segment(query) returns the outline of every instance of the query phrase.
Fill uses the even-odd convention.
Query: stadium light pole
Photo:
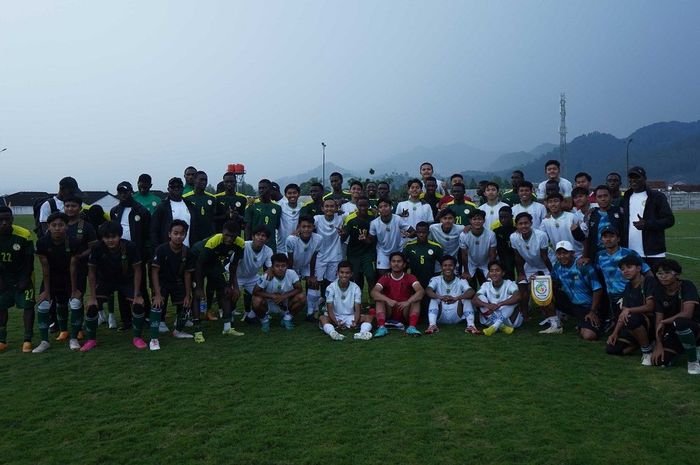
[[[325,142],[321,142],[322,150],[322,178],[321,183],[323,187],[325,193],[325,152],[326,146]]]
[[[627,141],[626,146],[626,175],[629,171],[629,147],[631,143],[633,140],[634,139],[630,137]]]

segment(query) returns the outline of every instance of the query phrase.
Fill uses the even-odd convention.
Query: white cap
[[[572,244],[568,241],[564,240],[565,241],[561,241],[556,244],[555,250],[564,249],[567,251],[572,252],[574,251],[574,248]]]

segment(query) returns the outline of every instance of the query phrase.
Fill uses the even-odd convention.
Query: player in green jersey
[[[451,191],[451,195],[453,196],[453,200],[447,203],[445,207],[450,209],[455,214],[455,220],[454,224],[460,226],[466,226],[470,224],[470,219],[472,214],[477,208],[476,204],[466,201],[465,196],[465,188],[464,184],[453,184]]]
[[[252,240],[252,232],[258,225],[264,225],[268,233],[268,239],[266,244],[275,252],[277,243],[276,238],[276,232],[280,225],[281,213],[281,209],[279,204],[271,199],[272,193],[272,183],[267,179],[261,179],[258,184],[258,190],[259,198],[245,210],[245,236],[246,240]]]
[[[353,271],[353,280],[362,290],[364,281],[366,280],[370,291],[374,286],[377,278],[375,265],[376,263],[376,248],[369,236],[369,231],[370,223],[374,217],[370,215],[369,208],[369,198],[362,196],[357,199],[357,210],[349,214],[344,221],[343,228],[348,237],[347,252],[347,259],[351,263]]]
[[[152,182],[151,176],[147,174],[141,174],[137,181],[137,187],[138,191],[132,195],[132,198],[147,209],[151,215],[152,215],[156,207],[162,200],[159,196],[154,194],[151,192]]]
[[[410,273],[415,276],[423,287],[426,288],[431,278],[436,275],[436,266],[443,254],[442,246],[436,242],[428,240],[429,230],[429,223],[422,221],[416,224],[416,238],[406,243],[403,249],[403,253],[407,260]]]
[[[192,207],[191,209],[193,213],[191,217],[189,239],[191,245],[214,234],[214,223],[216,215],[216,197],[205,190],[208,184],[208,177],[206,173],[202,171],[197,171],[195,178],[194,190],[182,195],[183,200]]]
[[[224,223],[231,220],[238,220],[242,225],[247,205],[247,197],[240,193],[236,192],[237,183],[235,173],[228,172],[223,175],[222,182],[224,190],[216,195],[216,209],[215,226],[216,232],[221,232]]]

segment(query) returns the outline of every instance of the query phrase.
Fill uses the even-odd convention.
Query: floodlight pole
[[[325,142],[321,142],[322,148],[322,178],[321,183],[324,188],[324,193],[325,191],[325,152],[326,146]]]

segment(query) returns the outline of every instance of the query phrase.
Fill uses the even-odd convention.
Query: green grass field
[[[638,355],[623,358],[604,355],[604,342],[586,343],[578,339],[570,325],[562,336],[543,336],[534,321],[510,336],[476,337],[464,334],[461,328],[443,328],[438,335],[411,340],[395,333],[381,340],[333,342],[312,324],[300,321],[291,333],[274,326],[270,335],[239,325],[247,334],[240,338],[223,338],[218,322],[205,322],[206,344],[161,337],[161,352],[138,351],[130,345],[130,335],[99,328],[99,348],[87,354],[69,352],[67,345],[54,344],[45,355],[21,354],[21,319],[19,311],[10,310],[9,349],[0,356],[1,421],[0,464],[180,463],[293,464],[460,464],[464,463],[619,464],[697,463],[699,455],[700,379],[687,375],[685,367],[662,369],[641,367]],[[671,253],[700,258],[697,240],[700,213],[679,212],[676,226],[667,234]],[[700,283],[700,260],[674,257],[680,260],[689,278]]]

